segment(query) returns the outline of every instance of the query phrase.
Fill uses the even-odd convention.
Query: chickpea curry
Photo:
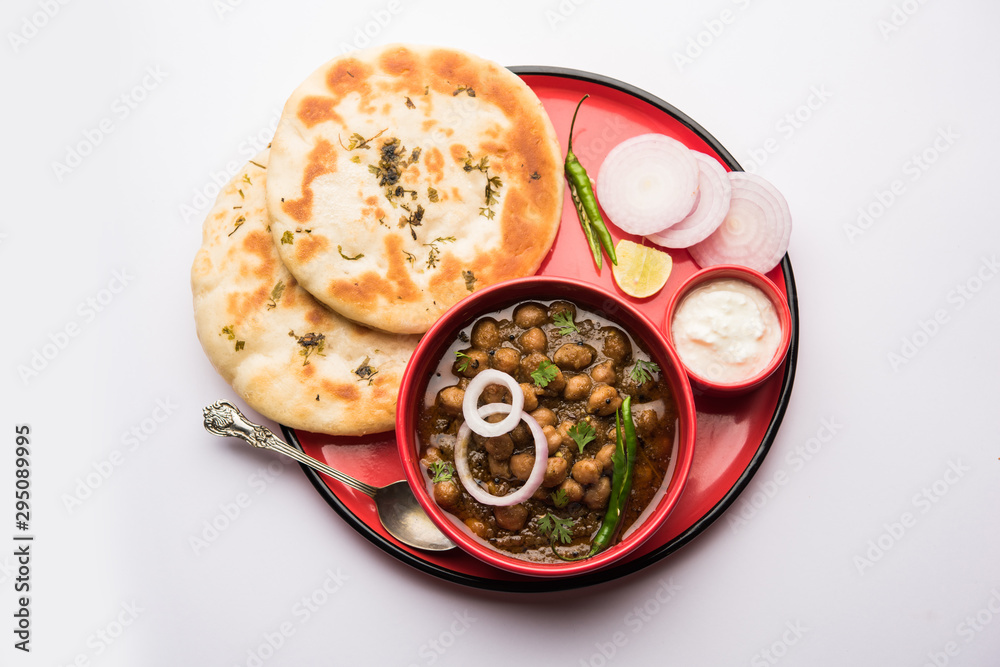
[[[639,518],[663,484],[676,436],[678,411],[668,384],[652,358],[629,333],[597,314],[562,300],[548,303],[526,302],[480,319],[459,333],[428,384],[427,397],[417,419],[422,461],[434,501],[492,547],[513,557],[539,563],[583,559],[620,540],[623,533]],[[498,423],[519,404],[523,393],[523,407],[512,430],[488,437],[469,430],[469,410],[477,411],[489,426]],[[485,386],[474,378],[485,372],[491,378]],[[491,380],[505,373],[504,383]],[[505,498],[518,498],[516,503],[502,502]],[[544,467],[535,454],[545,456]]]

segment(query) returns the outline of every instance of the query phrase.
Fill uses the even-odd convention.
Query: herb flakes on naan
[[[536,272],[556,237],[563,199],[562,154],[552,124],[537,97],[518,76],[491,61],[454,49],[399,44],[365,50],[334,59],[315,71],[293,93],[284,107],[271,148],[266,207],[279,256],[297,282],[315,297],[349,319],[390,332],[422,333],[448,309],[475,289]]]

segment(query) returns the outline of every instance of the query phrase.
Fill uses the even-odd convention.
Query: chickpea
[[[496,349],[490,359],[491,368],[513,375],[519,366],[521,359],[521,354],[513,348],[509,347],[501,347]]]
[[[464,521],[465,525],[476,535],[481,538],[486,539],[488,536],[488,526],[481,520],[474,517],[470,517]]]
[[[561,457],[555,456],[550,456],[548,460],[546,471],[542,484],[543,487],[550,488],[558,486],[567,478],[569,470],[569,465],[567,460]]]
[[[520,366],[520,371],[526,380],[534,382],[530,375],[545,361],[552,363],[545,355],[537,352],[533,352],[522,358]],[[549,381],[542,390],[545,395],[556,395],[564,389],[566,381],[565,377],[561,371],[556,366],[557,372],[553,379]]]
[[[588,396],[593,384],[590,376],[584,373],[569,377],[566,381],[566,385],[563,391],[563,396],[568,400],[582,400]]]
[[[605,336],[602,350],[603,354],[613,361],[616,366],[621,367],[627,364],[631,360],[632,352],[631,342],[623,331],[614,327],[608,327],[604,329]]]
[[[637,435],[642,438],[647,438],[651,435],[657,424],[658,419],[655,411],[651,409],[647,409],[634,414],[633,419],[635,426]]]
[[[490,475],[497,478],[509,478],[511,475],[509,464],[509,459],[499,459],[493,456],[489,456],[487,457]]]
[[[519,531],[524,525],[528,517],[528,509],[521,503],[510,506],[499,506],[494,508],[494,515],[499,526],[504,529],[512,531]]]
[[[622,403],[622,399],[615,388],[611,386],[602,384],[596,384],[591,392],[587,402],[586,411],[591,414],[596,414],[600,416],[607,416],[615,413]]]
[[[595,458],[602,466],[603,472],[610,472],[613,468],[612,458],[616,447],[614,443],[608,443],[601,448],[596,455]]]
[[[563,441],[563,434],[555,427],[551,425],[547,425],[542,427],[543,434],[545,435],[548,447],[548,453],[551,455],[557,452]]]
[[[523,410],[530,413],[538,407],[538,400],[534,385],[527,383],[521,383],[520,386],[524,396],[524,405]]]
[[[516,448],[530,445],[533,446],[533,436],[527,424],[522,420],[508,433],[513,441]]]
[[[454,416],[462,414],[465,391],[457,386],[449,386],[439,391],[436,400],[438,407],[447,414]]]
[[[505,461],[509,459],[513,453],[514,445],[513,441],[509,433],[485,439],[483,446],[489,455],[500,461]]]
[[[523,351],[528,353],[535,352],[545,353],[548,347],[548,342],[546,334],[541,328],[534,327],[521,334],[516,341]]]
[[[519,453],[510,457],[510,470],[514,477],[522,481],[526,481],[529,477],[533,468],[535,459],[533,455],[526,453]]]
[[[470,338],[472,346],[481,350],[489,350],[498,347],[501,343],[501,337],[498,323],[494,318],[486,317],[477,322],[473,327]]]
[[[640,462],[635,465],[633,476],[633,487],[639,489],[647,487],[651,484],[654,472],[652,468],[645,462]]]
[[[477,349],[470,348],[465,350],[460,351],[463,356],[457,356],[452,366],[452,373],[457,376],[471,378],[489,366],[489,356],[485,351]]]
[[[573,466],[571,474],[573,478],[582,485],[590,485],[596,483],[601,477],[603,469],[603,465],[595,459],[591,458],[587,458],[576,462]]]
[[[613,363],[609,359],[593,367],[590,372],[591,377],[595,383],[599,383],[614,384],[617,378]]]
[[[560,444],[569,446],[575,444],[572,438],[569,434],[569,430],[575,426],[575,422],[570,420],[564,420],[559,426],[557,430],[561,438],[561,442]]]
[[[577,312],[576,307],[573,303],[566,301],[554,301],[549,307],[549,315],[554,321],[556,317],[562,313],[568,313],[571,320],[575,321]]]
[[[544,429],[545,426],[553,426],[556,421],[556,415],[550,408],[541,407],[529,413],[535,420]]]
[[[484,388],[480,398],[480,404],[484,405],[498,402],[507,403],[511,402],[509,389],[505,385],[499,384],[489,384]]]
[[[439,447],[431,446],[425,449],[420,463],[429,468],[434,463],[443,460]]]
[[[558,348],[553,355],[553,362],[563,370],[579,371],[585,368],[591,364],[595,355],[595,351],[590,346],[573,343],[566,343]]]
[[[456,506],[460,498],[460,490],[457,484],[452,480],[435,483],[433,487],[433,494],[435,502],[441,507],[445,509],[449,509]]]
[[[608,477],[602,476],[596,483],[586,490],[583,500],[584,504],[591,510],[598,510],[606,507],[610,496],[611,488],[611,482]]]
[[[513,316],[513,321],[515,325],[523,329],[527,329],[540,326],[548,321],[548,313],[545,307],[537,303],[529,302],[518,306],[514,311]]]
[[[647,452],[652,459],[665,460],[671,453],[673,446],[673,436],[668,437],[666,432],[661,430],[648,441]]]
[[[584,487],[578,482],[571,478],[567,478],[558,488],[564,492],[568,502],[580,502],[584,496]]]

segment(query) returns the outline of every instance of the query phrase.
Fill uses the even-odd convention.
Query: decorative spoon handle
[[[376,488],[336,470],[288,445],[280,439],[270,430],[247,419],[236,406],[226,400],[221,400],[203,409],[205,429],[216,436],[240,438],[254,447],[268,449],[292,458],[370,496],[374,496]]]

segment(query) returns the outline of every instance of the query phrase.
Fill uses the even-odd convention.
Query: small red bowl
[[[787,301],[774,284],[760,272],[746,267],[734,265],[720,265],[704,269],[690,276],[675,292],[667,306],[663,329],[672,347],[677,350],[673,328],[675,316],[685,298],[698,288],[715,281],[731,279],[742,281],[759,289],[767,297],[774,309],[780,330],[777,348],[767,365],[752,375],[732,381],[723,381],[709,377],[705,373],[694,370],[685,364],[682,354],[678,355],[695,390],[711,395],[734,395],[747,392],[757,387],[777,370],[788,353],[791,337],[791,316]]]
[[[696,418],[692,389],[679,359],[656,325],[626,302],[596,287],[562,278],[536,276],[506,281],[478,291],[453,307],[424,335],[413,354],[402,379],[396,418],[396,438],[406,477],[418,500],[435,524],[464,551],[481,560],[503,570],[539,577],[567,577],[597,570],[623,558],[635,550],[662,525],[679,500],[690,471],[694,450]],[[525,561],[500,552],[475,535],[453,515],[442,510],[430,495],[421,465],[416,427],[419,407],[423,402],[428,381],[459,332],[478,318],[501,310],[523,301],[544,301],[567,300],[600,315],[625,328],[647,349],[667,380],[677,403],[679,418],[678,442],[654,508],[645,512],[645,520],[629,528],[623,540],[595,556],[580,561],[550,564]]]

